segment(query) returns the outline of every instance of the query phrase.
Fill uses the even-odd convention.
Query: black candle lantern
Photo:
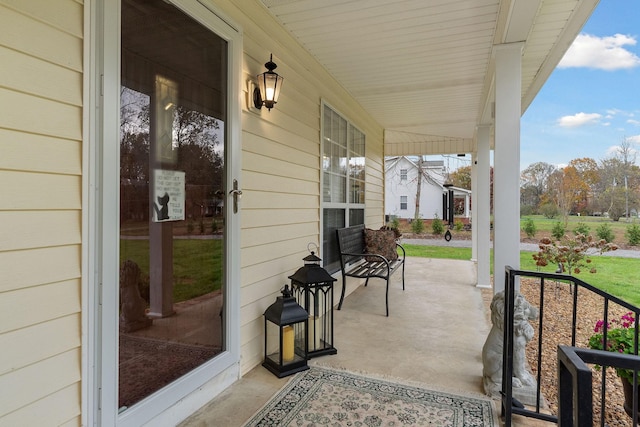
[[[333,290],[333,284],[337,279],[333,278],[320,264],[321,259],[312,251],[310,255],[304,258],[304,266],[298,269],[290,278],[293,292],[299,304],[303,306],[309,314],[308,335],[308,358],[331,354],[336,354],[337,350],[333,345],[333,307],[334,303]]]
[[[265,353],[263,366],[280,378],[305,370],[309,369],[307,362],[308,356],[307,336],[308,318],[307,311],[299,305],[291,294],[288,285],[285,285],[281,296],[277,297],[276,301],[264,311],[265,323]],[[277,345],[271,341],[278,337]]]

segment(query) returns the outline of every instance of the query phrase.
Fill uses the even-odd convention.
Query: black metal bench
[[[405,289],[404,278],[405,250],[400,244],[396,243],[397,248],[400,248],[402,253],[397,260],[389,261],[383,255],[365,253],[364,224],[336,230],[342,275],[342,290],[338,310],[340,310],[344,299],[346,286],[346,277],[365,278],[365,287],[371,277],[386,279],[386,315],[389,316],[389,307],[388,302],[390,276],[402,266],[402,288]]]

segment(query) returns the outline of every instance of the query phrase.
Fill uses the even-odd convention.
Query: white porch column
[[[477,134],[477,151],[474,163],[476,171],[476,192],[473,198],[474,221],[473,228],[477,242],[477,287],[487,288],[491,288],[490,265],[490,251],[491,247],[490,230],[490,208],[491,204],[490,181],[490,125],[483,125],[478,127]]]
[[[477,151],[471,154],[471,192],[472,204],[473,212],[470,218],[470,222],[472,226],[471,230],[472,246],[472,252],[471,261],[477,262],[477,252],[478,248],[477,239],[477,203],[476,205],[478,199],[477,194],[477,176],[478,178],[477,169]]]
[[[520,228],[519,224],[520,200],[519,184],[520,180],[520,129],[521,107],[521,61],[523,42],[499,45],[495,49],[495,139],[494,164],[494,294],[504,289],[504,275],[506,265],[519,269],[520,239]]]
[[[465,214],[465,217],[468,218],[470,217],[470,195],[466,193],[465,194],[465,199],[464,197],[465,205],[464,210]]]

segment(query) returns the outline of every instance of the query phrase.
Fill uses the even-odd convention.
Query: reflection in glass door
[[[227,43],[222,39],[163,0],[122,0],[120,138],[120,278],[118,407],[123,411],[221,353],[225,348],[223,303],[224,299],[225,163],[225,135],[227,87]]]

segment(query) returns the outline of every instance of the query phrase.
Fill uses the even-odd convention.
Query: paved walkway
[[[471,240],[461,239],[456,239],[454,238],[448,242],[444,238],[436,239],[426,238],[428,239],[411,239],[403,238],[402,243],[418,245],[435,246],[462,247],[471,247]],[[619,250],[604,253],[602,256],[610,256],[628,258],[636,258],[640,259],[640,250],[618,249]],[[536,252],[538,249],[538,244],[521,242],[521,250],[524,251]]]

